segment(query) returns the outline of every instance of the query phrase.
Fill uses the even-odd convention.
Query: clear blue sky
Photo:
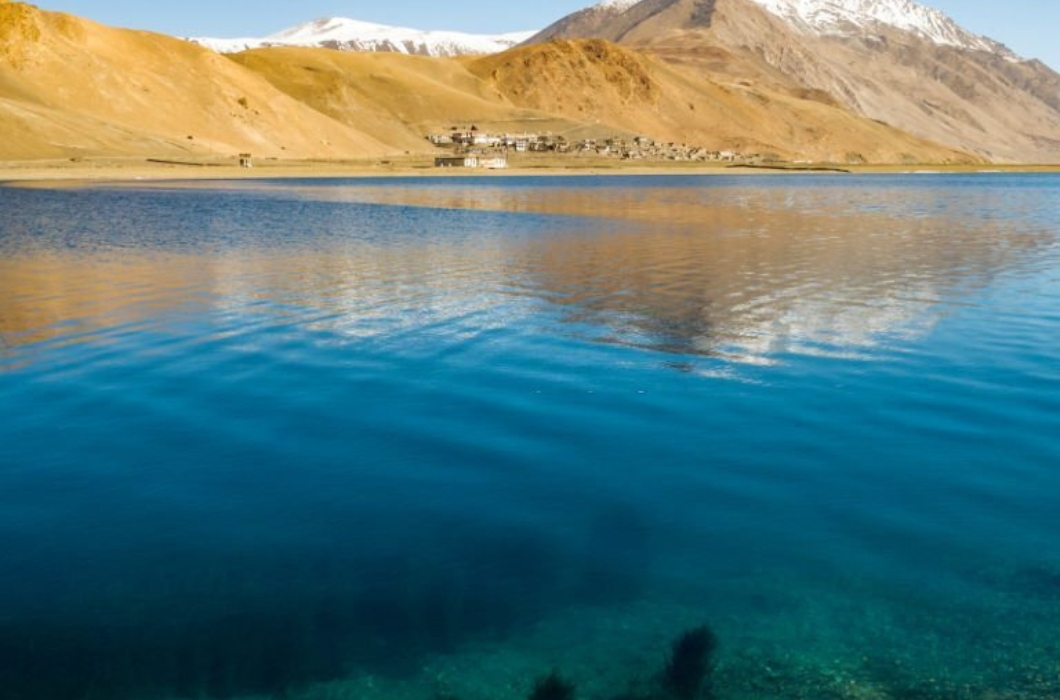
[[[152,30],[174,35],[223,37],[262,36],[318,17],[341,16],[367,21],[426,29],[448,29],[472,32],[494,32],[539,29],[573,11],[590,4],[596,0],[532,0],[528,2],[507,2],[495,0],[300,0],[184,0],[177,2],[134,0],[39,0],[36,4],[46,9],[68,12],[111,25]],[[1060,0],[920,0],[925,4],[947,13],[966,28],[1002,42],[1023,56],[1039,58],[1060,71]]]

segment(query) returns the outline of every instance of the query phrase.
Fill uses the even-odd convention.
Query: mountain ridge
[[[908,0],[752,0],[778,17],[786,19],[805,31],[818,34],[845,33],[870,30],[876,25],[883,25],[910,32],[941,45],[992,52],[1016,60],[1022,60],[1005,45],[988,37],[975,34],[965,29],[947,15],[933,8]]]
[[[27,3],[0,2],[0,128],[7,138],[0,140],[0,158],[34,158],[142,154],[166,157],[183,157],[249,151],[276,157],[323,157],[337,149],[381,155],[396,151],[393,147],[341,124],[274,89],[264,78],[205,48],[161,34],[113,28],[68,14],[43,11]]]
[[[153,33],[116,29],[16,2],[0,2],[0,126],[15,137],[0,141],[0,158],[69,157],[98,154],[227,155],[242,151],[275,158],[350,158],[432,152],[426,135],[472,124],[497,131],[575,133],[598,139],[642,137],[715,151],[728,150],[780,158],[840,163],[982,162],[974,141],[959,142],[960,131],[946,139],[906,133],[894,121],[868,118],[844,106],[850,94],[793,79],[784,62],[809,65],[826,78],[831,67],[814,52],[835,38],[804,36],[750,0],[611,0],[595,13],[627,15],[620,32],[623,45],[591,39],[563,40],[520,46],[500,53],[456,58],[276,46],[223,56],[196,44]],[[1022,79],[1026,94],[1049,92],[1050,80],[1018,74],[1019,66],[993,55],[1013,84]],[[944,65],[949,52],[937,60],[936,80],[975,95],[977,84],[961,85],[963,64]],[[994,126],[985,116],[942,103],[935,109],[953,123],[976,121],[984,131]],[[922,42],[899,46],[912,57],[926,45]],[[761,42],[777,38],[776,46],[749,43],[755,36]],[[828,45],[844,57],[845,44]]]
[[[450,31],[424,30],[365,22],[343,17],[325,17],[290,27],[263,38],[188,38],[188,40],[222,53],[235,53],[246,50],[283,46],[317,47],[348,51],[380,51],[429,56],[451,56],[494,53],[510,48],[526,40],[536,32],[531,31],[496,34],[476,34]]]
[[[857,113],[898,127],[920,137],[1005,162],[1060,162],[1060,75],[1039,61],[1020,59],[1001,45],[965,32],[942,14],[906,0],[643,0],[634,4],[604,2],[569,14],[532,37],[528,43],[560,38],[601,38],[653,53],[671,62],[740,80],[822,91]],[[852,7],[876,8],[856,22],[844,24],[835,19]],[[906,28],[913,20],[894,16],[894,8],[911,8],[921,14],[914,32]],[[814,15],[816,10],[830,9],[830,14]],[[809,19],[793,19],[789,10]],[[953,46],[954,37],[961,38],[962,46]],[[819,25],[816,29],[808,22],[816,17]]]

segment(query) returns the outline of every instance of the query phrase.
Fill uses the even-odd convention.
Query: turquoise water
[[[674,637],[707,623],[720,641],[709,696],[719,698],[1060,698],[1060,179],[1055,175],[955,175],[416,179],[179,183],[50,189],[0,188],[0,695],[12,698],[526,698],[537,678],[556,668],[588,699],[666,697],[657,680]]]

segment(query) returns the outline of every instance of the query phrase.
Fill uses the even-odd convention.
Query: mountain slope
[[[247,151],[262,155],[317,157],[372,155],[393,152],[393,147],[329,118],[280,92],[260,76],[204,48],[158,34],[110,28],[69,15],[42,11],[28,4],[4,2],[0,4],[0,125],[6,138],[0,139],[0,158],[67,157],[86,155],[140,155],[163,156],[226,154]]]
[[[449,130],[451,126],[477,124],[482,128],[498,131],[519,131],[529,128],[554,131],[572,128],[577,123],[550,114],[516,106],[496,89],[470,72],[463,63],[451,58],[436,58],[385,53],[342,52],[313,48],[286,47],[253,50],[229,56],[230,60],[260,74],[280,90],[341,122],[355,126],[362,131],[411,151],[426,149],[425,134]]]
[[[722,75],[789,91],[807,88],[826,92],[851,109],[924,138],[1000,160],[1030,162],[1060,162],[1060,76],[1039,62],[1020,60],[999,44],[966,32],[940,14],[905,0],[645,0],[631,5],[606,3],[572,14],[532,38],[531,42],[554,38],[599,37],[653,52],[669,61],[706,74]]]
[[[629,133],[642,133],[658,140],[699,145],[715,150],[771,153],[786,157],[838,162],[968,161],[968,156],[850,113],[811,92],[795,93],[728,81],[717,82],[700,74],[600,40],[554,41],[522,47],[469,62],[469,69],[492,85],[516,105],[601,124]]]
[[[525,32],[495,35],[484,35],[445,31],[426,31],[365,22],[346,18],[336,17],[319,19],[287,29],[261,39],[247,38],[233,39],[193,38],[189,40],[219,52],[232,53],[251,49],[278,46],[294,46],[328,48],[346,51],[377,51],[432,56],[454,56],[470,54],[488,54],[505,50],[529,38],[535,32]]]
[[[864,160],[885,162],[966,160],[968,156],[908,136],[805,94],[751,90],[739,85],[723,85],[604,41],[559,41],[519,48],[490,56],[449,59],[374,53],[352,53],[300,48],[275,48],[250,51],[230,56],[231,60],[260,73],[281,90],[332,117],[392,143],[396,123],[405,127],[404,149],[422,147],[424,134],[444,130],[455,124],[476,124],[488,131],[530,131],[575,132],[594,137],[641,134],[661,141],[683,142],[718,150],[755,152],[847,162]]]
[[[740,64],[715,54],[692,54],[696,60],[686,65],[669,57],[666,61],[603,41],[552,42],[480,57],[436,58],[387,53],[342,52],[316,48],[270,48],[223,56],[193,44],[149,33],[112,29],[62,14],[43,12],[21,3],[1,3],[0,12],[0,125],[10,137],[0,141],[0,158],[67,157],[82,155],[229,155],[246,150],[262,156],[330,158],[364,157],[396,152],[433,153],[425,134],[473,124],[492,132],[550,132],[574,139],[642,135],[654,140],[722,150],[844,162],[967,162],[969,155],[930,143],[847,111],[822,92],[793,87],[782,79],[754,81],[700,71],[698,61],[717,61],[736,68]],[[759,60],[739,69],[760,74],[766,64]]]

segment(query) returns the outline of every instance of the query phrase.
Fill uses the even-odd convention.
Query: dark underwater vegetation
[[[692,700],[703,697],[712,697],[713,693],[710,687],[710,677],[713,671],[715,651],[718,643],[715,634],[706,626],[701,626],[685,632],[675,641],[661,679],[665,692],[678,700]]]
[[[564,551],[530,532],[494,536],[453,529],[446,535],[404,544],[411,548],[346,559],[323,555],[316,561],[245,561],[239,569],[230,562],[203,563],[199,570],[170,569],[171,580],[162,579],[141,591],[101,591],[88,608],[71,609],[63,619],[35,619],[29,610],[0,622],[0,684],[17,698],[133,698],[161,692],[183,697],[234,697],[247,694],[276,694],[306,683],[338,679],[360,664],[382,674],[405,674],[415,670],[423,654],[452,650],[475,639],[502,640],[508,633],[559,606],[603,600],[617,602],[637,592],[636,572],[581,552]],[[630,532],[626,545],[643,537],[639,530]],[[607,517],[609,527],[630,520]],[[408,553],[437,551],[436,558]],[[86,597],[85,589],[65,595]]]
[[[529,696],[529,700],[573,700],[576,696],[574,684],[565,679],[554,669],[551,673],[536,680],[532,691]]]

